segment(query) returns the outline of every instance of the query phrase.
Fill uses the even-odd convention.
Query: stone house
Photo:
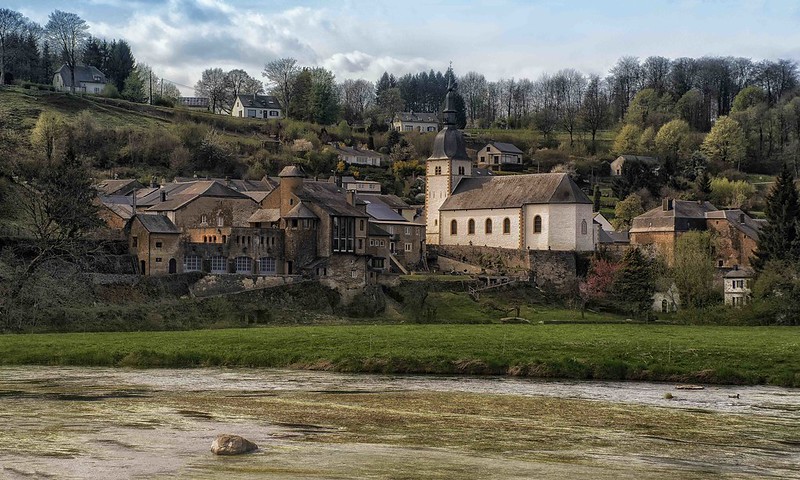
[[[724,304],[739,307],[747,304],[750,302],[752,291],[752,283],[754,275],[752,270],[748,269],[743,269],[735,268],[723,275],[724,293]]]
[[[102,93],[108,81],[105,75],[94,66],[80,65],[75,65],[74,69],[75,93],[101,94]],[[53,81],[53,85],[57,90],[67,92],[72,90],[72,74],[68,66],[65,64],[54,74]]]
[[[520,170],[522,167],[522,158],[523,152],[513,144],[500,142],[491,142],[477,152],[477,162],[478,166],[490,169],[496,171],[507,169]]]
[[[181,232],[168,217],[160,215],[134,215],[127,223],[126,230],[130,252],[137,257],[137,266],[140,273],[144,275],[161,275],[178,273],[183,270],[178,265],[182,257],[181,240]]]
[[[239,117],[269,119],[279,119],[284,117],[283,108],[278,100],[275,96],[251,94],[238,95],[231,110],[231,115],[235,117]]]
[[[423,258],[425,250],[425,224],[414,220],[414,209],[394,195],[359,195],[357,199],[366,203],[366,211],[370,218],[369,223],[378,227],[386,234],[386,260],[391,263],[392,270],[407,273],[409,269],[415,269]],[[370,238],[370,246],[372,246],[372,238]],[[381,238],[381,242],[385,239]]]
[[[625,162],[639,162],[644,164],[651,168],[657,167],[661,164],[657,159],[653,157],[634,155],[620,155],[610,164],[611,168],[611,176],[621,176]]]
[[[760,223],[738,209],[726,210],[719,210],[709,202],[667,199],[662,200],[662,206],[653,209],[633,219],[629,233],[631,245],[650,245],[663,256],[668,266],[673,266],[676,241],[680,236],[689,231],[702,231],[709,230],[714,231],[716,251],[715,265],[719,268],[749,267],[751,258],[755,251]]]
[[[96,198],[95,203],[99,206],[98,213],[98,217],[103,220],[107,228],[117,231],[123,230],[128,221],[133,217],[133,213],[132,196],[121,196],[101,196]]]
[[[165,215],[179,228],[184,231],[190,228],[199,228],[212,226],[220,228],[226,226],[247,225],[248,219],[258,208],[258,203],[247,195],[236,191],[216,181],[203,180],[192,182],[171,184],[156,190],[136,201],[137,212]]]
[[[413,112],[400,112],[396,114],[392,122],[392,126],[396,131],[405,132],[435,132],[439,130],[439,122],[435,113],[421,113]]]

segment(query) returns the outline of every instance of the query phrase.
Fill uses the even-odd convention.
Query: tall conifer
[[[786,163],[766,199],[766,218],[767,222],[760,231],[754,262],[754,266],[760,270],[771,260],[785,260],[794,261],[797,256],[800,236],[799,232],[800,226],[798,222],[800,218],[800,201],[798,197],[798,192],[794,184],[794,174]]]

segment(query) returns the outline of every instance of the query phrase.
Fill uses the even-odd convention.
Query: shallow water
[[[771,387],[706,386],[704,390],[676,390],[673,384],[605,382],[542,381],[501,377],[359,375],[287,370],[239,369],[145,370],[95,368],[1,367],[0,372],[0,421],[6,442],[0,442],[0,478],[258,478],[640,478],[710,478],[800,478],[800,390]],[[574,424],[536,424],[537,419],[501,410],[510,402],[545,402],[560,402],[577,413]],[[208,448],[218,433],[237,433],[263,446],[257,454],[234,458],[213,457]],[[629,408],[657,429],[602,419]],[[374,420],[384,409],[416,423],[410,427],[403,420],[392,426]],[[489,442],[475,434],[474,425],[491,420],[489,432],[498,438]],[[666,435],[658,420],[668,416],[676,417],[675,435]],[[515,428],[519,422],[531,422],[537,430]],[[416,412],[431,408],[430,414],[417,419]],[[497,404],[497,410],[482,411],[478,407]],[[442,400],[442,405],[432,406],[432,400]],[[503,450],[506,441],[513,449]]]

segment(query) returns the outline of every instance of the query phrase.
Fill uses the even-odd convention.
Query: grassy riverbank
[[[574,325],[401,325],[270,327],[262,328],[167,332],[0,335],[0,364],[15,364],[156,367],[246,366],[251,367],[285,367],[360,372],[503,374],[549,378],[635,380],[800,386],[800,329],[785,327],[731,327],[646,325],[636,324]]]

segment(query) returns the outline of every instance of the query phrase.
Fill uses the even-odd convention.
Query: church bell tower
[[[472,161],[467,155],[463,134],[456,128],[455,91],[456,86],[450,78],[446,96],[443,123],[443,128],[435,137],[431,156],[426,160],[426,194],[425,198],[426,212],[426,244],[440,244],[440,235],[445,233],[444,228],[440,223],[439,209],[447,198],[451,195],[461,179],[472,175]]]

